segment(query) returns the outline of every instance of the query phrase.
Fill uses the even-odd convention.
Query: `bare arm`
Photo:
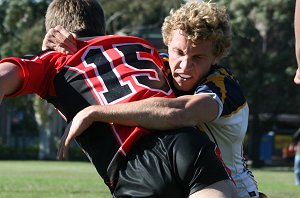
[[[8,95],[13,93],[17,91],[20,87],[22,83],[22,80],[20,76],[20,68],[16,65],[12,63],[8,62],[4,62],[0,64],[0,103],[1,101],[1,97],[4,97],[4,95]]]
[[[97,121],[118,123],[119,124],[133,126],[139,126],[151,129],[159,129],[159,130],[189,126],[195,126],[199,122],[208,122],[216,118],[218,111],[218,105],[216,101],[206,94],[202,94],[198,95],[187,95],[176,98],[150,98],[143,100],[123,104],[103,106],[92,106],[90,109],[89,116],[92,122]]]
[[[295,14],[294,21],[295,39],[295,51],[297,60],[297,64],[298,66],[294,80],[294,81],[296,84],[300,84],[300,0],[296,0]]]
[[[185,126],[194,126],[199,122],[208,122],[216,118],[218,111],[218,104],[212,97],[205,94],[201,94],[197,95],[187,95],[176,98],[166,98],[156,97],[128,103],[101,106],[99,105],[89,106],[78,113],[73,119],[66,129],[61,141],[58,156],[59,159],[64,159],[67,154],[68,148],[72,140],[86,130],[93,122],[98,121],[109,123],[116,123],[129,126],[139,126],[150,129],[158,129],[160,130],[173,128],[177,128]]]

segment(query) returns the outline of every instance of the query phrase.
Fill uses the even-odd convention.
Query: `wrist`
[[[99,105],[93,105],[89,107],[89,109],[88,116],[90,121],[93,122],[98,121],[99,116],[100,117],[99,113],[100,114],[98,110]]]

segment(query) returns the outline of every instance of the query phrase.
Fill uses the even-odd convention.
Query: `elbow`
[[[2,95],[9,95],[17,91],[21,86],[22,82],[21,73],[21,69],[16,65],[12,63],[6,62],[0,64],[0,91]]]

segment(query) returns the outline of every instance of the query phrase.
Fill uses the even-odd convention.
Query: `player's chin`
[[[177,89],[181,91],[190,91],[192,88],[193,90],[194,84],[191,80],[185,80],[179,79],[181,80],[176,80],[175,86],[176,88]]]

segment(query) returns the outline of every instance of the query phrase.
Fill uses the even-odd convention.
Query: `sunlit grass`
[[[87,162],[70,162],[48,161],[0,161],[0,197],[3,198],[59,198],[93,198],[97,197],[102,198],[110,198],[111,196],[107,188],[91,163]],[[259,185],[260,191],[266,193],[269,198],[296,198],[300,197],[300,186],[294,186],[294,176],[292,168],[265,168],[263,169],[253,169],[253,172]]]
[[[67,162],[45,161],[0,161],[0,198],[44,198],[52,197],[58,198],[62,197],[83,198],[96,197],[107,198],[111,196],[99,175],[91,164],[87,162]]]
[[[296,186],[294,180],[295,182],[294,177],[293,168],[292,168],[272,167],[274,168],[269,168],[257,169],[253,170],[253,172],[258,182],[259,190],[264,193],[267,194],[269,198],[296,198],[300,197],[300,186]]]

